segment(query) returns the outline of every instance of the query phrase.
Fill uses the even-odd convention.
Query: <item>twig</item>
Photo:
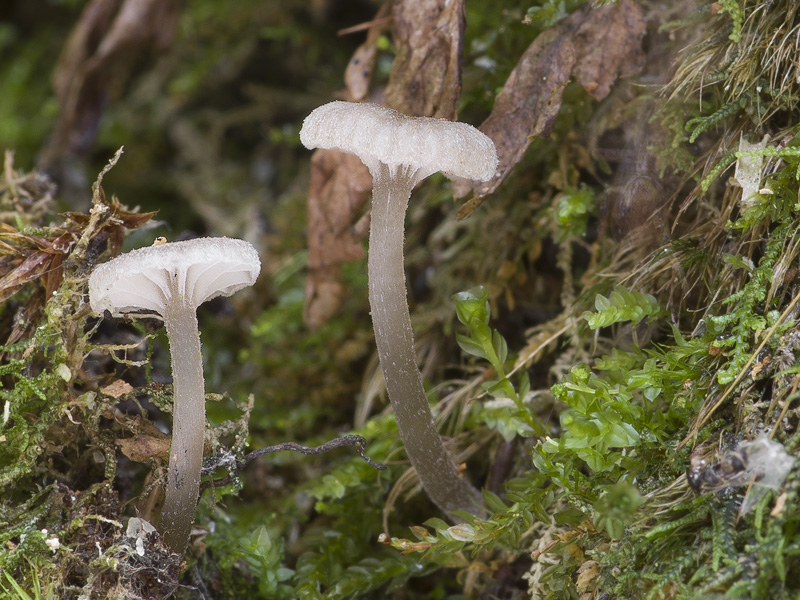
[[[383,27],[389,23],[394,17],[389,16],[387,17],[378,17],[371,21],[366,22],[346,28],[337,31],[337,36],[342,36],[358,32],[376,27]]]
[[[251,452],[235,463],[235,467],[237,474],[256,458],[269,453],[288,451],[295,451],[305,455],[314,455],[321,454],[340,447],[349,446],[353,447],[358,455],[373,468],[379,470],[385,470],[387,465],[375,461],[365,454],[366,439],[358,435],[348,434],[315,447],[307,447],[294,442],[286,442],[262,448]],[[227,485],[234,482],[233,474],[222,479],[203,482],[200,487],[201,491],[210,487],[217,487]],[[204,473],[210,472],[223,465],[219,461],[202,469]]]

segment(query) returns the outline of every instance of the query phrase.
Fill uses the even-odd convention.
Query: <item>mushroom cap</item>
[[[89,277],[90,306],[95,313],[101,314],[108,309],[115,317],[138,311],[153,313],[163,318],[165,311],[170,303],[176,301],[196,307],[206,301],[219,296],[228,296],[254,283],[260,271],[260,260],[254,247],[246,241],[228,238],[201,238],[150,246],[133,250],[96,267]],[[178,291],[178,298],[173,298],[173,289]]]
[[[498,162],[494,143],[489,137],[468,124],[427,117],[411,117],[389,108],[373,104],[335,101],[316,108],[305,118],[300,133],[301,142],[308,148],[336,149],[357,155],[371,171],[381,162],[392,169],[402,166],[419,169],[419,179],[440,171],[451,178],[458,177],[472,180],[487,181],[494,176]]]

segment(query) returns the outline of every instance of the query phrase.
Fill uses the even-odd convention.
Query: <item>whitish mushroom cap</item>
[[[260,260],[254,247],[246,241],[228,238],[200,238],[187,241],[174,242],[137,249],[124,254],[96,267],[89,278],[90,306],[95,313],[100,314],[107,310],[117,317],[140,310],[162,316],[172,301],[196,307],[206,301],[219,296],[228,296],[254,283],[260,271]]]
[[[450,177],[458,177],[486,182],[494,176],[498,162],[494,143],[489,137],[468,124],[427,117],[410,117],[389,108],[373,104],[336,101],[319,107],[306,117],[300,132],[301,142],[308,148],[336,149],[357,155],[372,171],[381,162],[393,169],[402,166],[420,169],[419,180],[438,171]]]

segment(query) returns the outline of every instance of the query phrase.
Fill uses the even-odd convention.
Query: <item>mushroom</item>
[[[168,333],[174,388],[173,429],[165,501],[162,511],[159,530],[166,545],[171,551],[182,554],[186,548],[197,505],[204,444],[205,418],[205,395],[201,349],[196,310],[203,302],[219,296],[227,296],[255,282],[260,270],[260,261],[256,250],[247,241],[225,238],[202,238],[192,240],[160,244],[131,251],[96,267],[89,277],[90,304],[94,313],[101,314],[107,310],[114,316],[142,313],[162,319]]]
[[[376,342],[390,400],[407,454],[427,494],[439,508],[449,515],[458,509],[481,515],[483,509],[480,494],[467,480],[459,476],[456,466],[446,450],[436,428],[417,363],[406,293],[403,252],[405,215],[412,188],[425,177],[440,171],[450,177],[487,181],[495,174],[497,163],[496,151],[492,140],[468,124],[423,117],[410,117],[388,108],[372,104],[335,101],[317,108],[305,119],[300,132],[300,139],[307,148],[334,149],[357,155],[369,169],[373,180],[368,262],[369,298]]]

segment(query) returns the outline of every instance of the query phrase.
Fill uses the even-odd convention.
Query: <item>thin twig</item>
[[[393,19],[392,15],[387,17],[382,17],[346,28],[341,29],[337,32],[337,36],[342,36],[362,31],[376,27],[384,27]]]
[[[372,467],[377,470],[385,470],[387,465],[373,460],[365,454],[366,439],[358,435],[349,434],[329,441],[319,446],[313,447],[304,446],[295,442],[286,442],[258,449],[244,456],[240,461],[236,461],[235,467],[237,474],[256,458],[269,453],[288,451],[295,451],[305,455],[315,455],[325,453],[337,448],[348,446],[354,447],[357,454]],[[234,480],[234,476],[230,475],[222,479],[205,482],[201,484],[201,491],[210,487],[217,487],[231,484]],[[214,469],[223,465],[217,464],[210,467]]]

